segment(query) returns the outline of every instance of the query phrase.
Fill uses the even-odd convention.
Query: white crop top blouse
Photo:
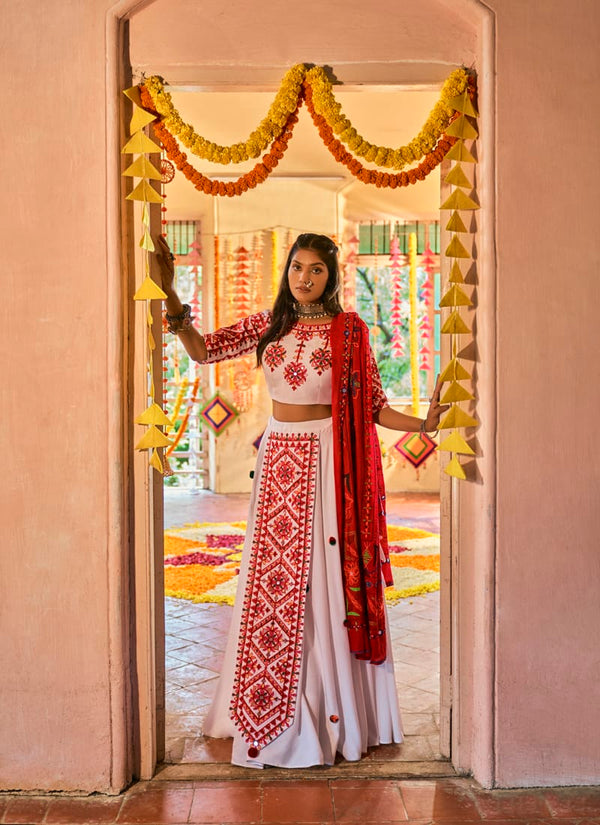
[[[285,336],[268,344],[263,353],[262,364],[270,397],[280,403],[305,405],[314,404],[332,404],[332,357],[330,341],[330,324],[308,324],[297,322]],[[208,355],[203,363],[211,363],[246,355],[255,351],[260,339],[270,324],[271,312],[267,310],[242,319],[235,324],[204,335]],[[373,412],[377,413],[388,403],[381,384],[376,367],[373,371]]]

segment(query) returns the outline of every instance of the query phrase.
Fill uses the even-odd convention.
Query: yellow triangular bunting
[[[441,205],[440,209],[463,210],[474,210],[480,208],[478,204],[461,190],[462,189],[457,188],[452,193],[446,201]]]
[[[473,187],[472,183],[465,174],[459,162],[457,163],[448,174],[445,178],[444,181],[455,186],[472,189]]]
[[[471,393],[455,381],[453,381],[444,394],[441,400],[442,404],[457,402],[467,400],[471,400],[475,397]]]
[[[157,447],[162,447],[170,445],[171,441],[154,425],[151,425],[147,431],[135,447],[136,450],[142,450]]]
[[[154,402],[142,413],[135,419],[135,423],[148,425],[151,424],[162,426],[172,426],[172,423],[168,417],[157,403]]]
[[[145,203],[162,203],[164,199],[151,185],[146,179],[142,179],[130,194],[125,197],[129,200],[141,201]]]
[[[451,460],[448,464],[444,469],[444,472],[449,475],[458,478],[462,480],[466,480],[466,475],[457,457],[453,456]]]
[[[142,129],[157,118],[157,117],[141,108],[135,107],[130,123],[130,134],[132,135]]]
[[[144,233],[140,241],[139,246],[142,248],[147,250],[151,252],[155,251],[155,247],[152,239],[147,229],[145,229]]]
[[[458,238],[458,235],[454,234],[445,252],[446,257],[463,258],[469,258],[472,256]]]
[[[150,460],[150,465],[159,472],[162,473],[163,471],[163,465],[159,456],[157,449],[155,448],[152,452]]]
[[[477,426],[478,423],[476,419],[471,416],[459,407],[454,404],[439,424],[438,429],[451,429],[457,427],[470,427]]]
[[[470,332],[470,329],[461,317],[458,310],[454,310],[444,323],[441,329],[441,334],[466,334]]]
[[[441,299],[438,306],[442,307],[472,306],[472,300],[454,283]]]
[[[454,211],[451,216],[446,226],[446,230],[453,232],[459,232],[463,233],[468,232],[468,230],[461,217],[457,211]]]
[[[465,148],[463,140],[458,140],[450,150],[446,153],[445,158],[461,162],[476,163],[477,161],[475,157]]]
[[[160,147],[146,136],[144,132],[140,131],[135,133],[126,144],[121,151],[124,154],[133,154],[158,153],[161,151]]]
[[[455,110],[471,117],[478,118],[478,113],[473,104],[470,98],[467,89],[462,94],[448,100],[448,105],[455,109]]]
[[[123,91],[123,94],[129,99],[137,106],[142,106],[141,101],[140,88],[138,84],[129,88]],[[455,106],[453,107],[458,111],[461,111]]]
[[[449,283],[464,283],[464,278],[461,271],[458,261],[455,260],[452,266],[449,277]]]
[[[134,296],[134,300],[150,300],[159,299],[163,300],[167,297],[163,290],[148,276],[146,276],[143,282],[137,291]]]
[[[475,455],[475,452],[460,434],[455,430],[441,442],[436,449],[439,451],[445,451],[471,455]]]
[[[448,364],[441,373],[440,378],[443,382],[451,380],[461,380],[470,379],[471,375],[455,357]]]
[[[456,137],[460,139],[475,139],[478,137],[478,133],[476,129],[469,121],[465,115],[461,115],[449,125],[446,130],[446,135]]]
[[[127,176],[144,178],[156,180],[161,180],[161,175],[159,171],[148,159],[145,155],[140,155],[122,174],[123,176]]]

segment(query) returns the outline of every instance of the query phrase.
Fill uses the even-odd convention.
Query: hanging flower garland
[[[272,141],[282,134],[286,127],[290,116],[297,108],[306,71],[304,64],[297,64],[288,70],[267,115],[246,141],[227,146],[223,146],[210,141],[196,133],[191,125],[185,123],[173,105],[171,95],[165,90],[163,80],[156,75],[145,79],[144,84],[152,100],[152,108],[162,117],[166,129],[177,138],[195,155],[207,161],[224,164],[237,163],[258,157]]]
[[[307,71],[305,85],[311,86],[311,97],[315,112],[324,119],[333,134],[338,135],[340,141],[348,147],[352,154],[384,168],[402,169],[406,166],[419,160],[435,148],[455,113],[450,101],[465,90],[468,80],[468,73],[462,67],[452,72],[442,87],[440,97],[418,135],[406,145],[395,149],[370,143],[360,135],[349,120],[341,111],[341,106],[334,98],[332,86],[322,67],[315,67]]]
[[[289,117],[280,136],[272,144],[270,150],[254,168],[234,181],[225,182],[210,179],[199,172],[188,162],[185,153],[181,152],[175,139],[166,128],[164,124],[160,121],[153,124],[155,135],[162,142],[168,157],[194,186],[198,190],[210,195],[230,196],[239,195],[264,182],[283,157],[293,133],[293,127],[298,122],[297,108]],[[149,95],[143,91],[145,87],[142,88],[142,100],[150,105]]]
[[[173,441],[166,451],[166,455],[170,457],[180,442],[187,428],[189,420],[190,414],[196,402],[200,382],[200,378],[198,376],[193,383],[191,394],[185,414],[175,437]]]
[[[428,153],[420,164],[407,172],[393,173],[386,173],[366,168],[344,148],[341,142],[335,138],[332,129],[323,117],[315,112],[310,86],[305,83],[305,98],[307,107],[323,141],[336,160],[344,165],[356,178],[364,183],[373,184],[380,188],[394,188],[407,186],[425,178],[438,166],[455,142],[455,138],[445,136],[440,139],[435,149]]]

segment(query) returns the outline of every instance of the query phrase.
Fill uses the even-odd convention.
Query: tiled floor
[[[231,612],[228,605],[196,604],[176,599],[166,598],[166,674],[167,680],[166,761],[172,763],[229,763],[232,741],[212,740],[201,736],[203,719],[213,696],[222,661]],[[371,752],[368,758],[374,761],[396,762],[440,760],[439,725],[439,593],[432,593],[425,596],[402,600],[388,610],[396,670],[396,680],[406,739],[402,745],[382,747]],[[196,521],[233,521],[246,519],[248,502],[247,496],[221,496],[205,491],[190,492],[168,489],[165,493],[165,526],[175,526]],[[390,494],[387,501],[389,523],[406,525],[439,532],[439,498],[430,494]]]
[[[484,791],[469,779],[419,780],[380,780],[272,781],[263,778],[249,781],[210,782],[141,782],[119,797],[93,797],[89,798],[0,796],[0,822],[9,824],[79,825],[96,823],[130,825],[236,824],[291,825],[340,823],[426,825],[466,825],[483,822],[501,825],[600,825],[600,788],[574,788],[509,791]]]

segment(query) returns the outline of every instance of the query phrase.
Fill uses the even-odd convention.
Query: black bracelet
[[[183,304],[182,306],[183,308],[181,313],[175,315],[171,315],[167,312],[165,312],[165,317],[168,322],[173,322],[182,321],[186,318],[191,316],[191,306],[188,304]]]

